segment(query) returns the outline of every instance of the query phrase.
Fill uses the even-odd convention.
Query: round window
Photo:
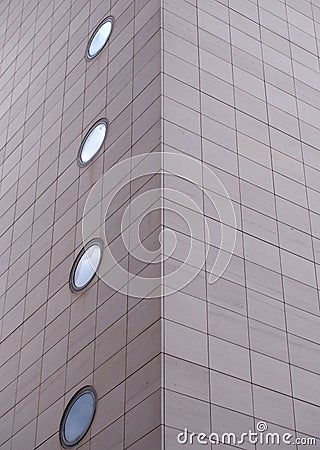
[[[67,406],[63,415],[60,426],[60,440],[63,447],[68,448],[72,447],[79,443],[81,439],[85,436],[91,425],[95,414],[97,401],[97,394],[93,387],[87,386],[76,393]]]
[[[71,270],[70,277],[70,287],[72,291],[76,292],[81,290],[85,288],[91,281],[94,277],[99,267],[102,258],[103,252],[103,244],[101,240],[95,239],[87,244],[80,252],[75,261]]]
[[[106,137],[108,128],[108,124],[105,119],[101,119],[93,125],[86,135],[80,147],[78,155],[78,162],[80,166],[84,166],[91,162],[102,147]]]
[[[87,49],[87,58],[92,59],[98,55],[103,49],[106,45],[109,39],[113,29],[114,21],[112,17],[108,17],[101,22],[93,33],[89,41]]]

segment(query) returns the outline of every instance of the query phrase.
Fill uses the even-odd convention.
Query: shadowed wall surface
[[[261,420],[267,423],[268,431],[320,439],[319,349],[320,339],[319,278],[320,246],[320,75],[319,70],[320,0],[120,0],[34,1],[2,0],[0,7],[0,332],[0,450],[59,450],[59,422],[70,399],[82,386],[93,385],[98,395],[97,412],[89,432],[76,448],[87,450],[173,450],[181,448],[176,436],[185,428],[194,433],[231,432],[239,434],[253,430]],[[85,290],[74,295],[69,288],[69,272],[83,244],[81,221],[86,200],[93,185],[118,161],[149,153],[190,155],[218,175],[232,201],[236,218],[236,246],[227,269],[213,285],[208,278],[219,249],[220,217],[204,190],[182,178],[157,174],[132,180],[115,198],[106,218],[106,235],[116,258],[131,275],[152,277],[158,298],[146,299],[131,296],[129,277],[125,289],[114,291],[97,276]],[[167,254],[166,240],[160,249],[157,235],[166,228],[176,233],[176,249],[162,264],[142,263],[126,250],[121,240],[121,219],[130,202],[145,192],[162,187],[165,211],[150,213],[141,229],[141,241],[162,256]],[[167,188],[182,192],[195,201],[202,211],[191,211],[200,227],[207,225],[211,236],[204,232],[199,247],[204,262],[194,279],[173,295],[166,295],[167,275],[185,263],[190,242],[188,223],[166,206],[175,207],[167,196]],[[108,134],[103,149],[89,165],[80,169],[77,163],[78,148],[89,129],[100,117],[109,120]],[[110,14],[116,21],[109,43],[97,59],[85,59],[87,43],[97,25]],[[223,444],[223,448],[264,448],[248,443],[241,446]],[[192,267],[184,266],[186,280]]]

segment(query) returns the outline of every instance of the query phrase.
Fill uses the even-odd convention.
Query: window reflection
[[[99,54],[107,43],[110,37],[113,27],[113,21],[111,17],[109,17],[95,30],[89,42],[87,53],[88,58],[93,58]]]
[[[95,239],[94,241],[88,244],[86,248],[82,249],[77,258],[72,268],[70,276],[70,286],[72,290],[77,291],[84,289],[91,281],[95,275],[99,267],[102,258],[102,254],[103,250],[102,241]]]
[[[94,410],[94,400],[91,394],[87,393],[79,397],[73,405],[67,417],[65,424],[65,439],[69,442],[74,442],[79,440],[86,432],[90,425],[92,418]]]
[[[61,443],[64,448],[69,448],[79,443],[80,441],[85,435],[90,427],[95,414],[97,398],[95,390],[91,387],[85,387],[76,394],[70,402],[65,411],[60,426],[60,439]]]
[[[107,125],[105,121],[104,121],[95,125],[89,133],[85,139],[80,152],[80,161],[82,164],[86,164],[91,161],[101,148],[104,142],[106,136],[107,130]]]

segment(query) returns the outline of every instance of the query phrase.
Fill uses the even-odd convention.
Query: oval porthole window
[[[103,49],[106,45],[109,39],[113,29],[114,24],[114,20],[112,17],[108,17],[102,21],[95,30],[92,35],[89,41],[87,48],[87,58],[92,59],[98,55]]]
[[[103,242],[99,239],[94,239],[87,244],[80,252],[75,261],[72,267],[70,275],[70,287],[73,292],[78,292],[87,287],[94,277],[100,265],[103,253]]]
[[[70,448],[78,444],[88,431],[93,421],[96,409],[97,399],[97,395],[95,389],[87,385],[75,394],[65,409],[60,426],[60,439],[61,443],[64,448]]]
[[[78,157],[78,162],[81,167],[85,166],[91,162],[102,147],[106,138],[108,127],[107,120],[101,119],[94,124],[88,132],[83,140],[79,150]]]

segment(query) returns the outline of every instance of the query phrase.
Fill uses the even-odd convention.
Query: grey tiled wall
[[[59,450],[58,426],[66,404],[79,388],[89,383],[96,388],[99,399],[97,413],[89,433],[77,448],[85,450],[121,450],[180,449],[176,435],[186,427],[192,432],[246,432],[263,419],[271,431],[314,437],[320,442],[319,352],[320,332],[319,306],[320,194],[320,97],[319,90],[320,0],[58,0],[38,1],[2,0],[0,7],[0,309],[0,450]],[[178,177],[156,175],[133,181],[117,196],[107,218],[106,232],[113,252],[131,274],[145,273],[155,279],[155,288],[166,287],[164,275],[180,267],[188,251],[190,233],[184,220],[172,211],[153,216],[143,230],[147,244],[156,247],[157,234],[164,226],[176,231],[177,249],[162,266],[142,264],[124,249],[119,230],[121,218],[131,199],[160,186],[186,193],[203,211],[192,213],[201,227],[206,223],[210,232],[209,252],[197,276],[177,293],[149,301],[112,290],[98,276],[82,294],[71,294],[68,283],[70,267],[82,246],[81,217],[90,189],[106,171],[125,158],[152,152],[172,152],[192,156],[215,172],[229,193],[237,221],[235,250],[227,269],[214,285],[209,283],[209,273],[218,253],[220,226],[218,213],[200,187]],[[104,151],[85,169],[77,167],[76,158],[81,141],[93,122],[105,116],[110,124]],[[84,56],[88,39],[99,22],[110,13],[116,19],[111,41],[97,60],[87,61]]]
[[[68,286],[71,266],[82,245],[81,222],[84,205],[92,185],[116,162],[130,156],[160,149],[160,3],[156,1],[101,0],[85,1],[29,1],[12,0],[0,2],[0,47],[1,63],[0,94],[1,176],[0,221],[0,324],[1,328],[0,361],[0,450],[59,449],[59,425],[65,406],[80,387],[90,384],[97,390],[99,401],[96,415],[90,430],[77,449],[138,449],[143,447],[147,435],[151,432],[155,443],[159,444],[160,406],[160,300],[149,303],[114,291],[97,278],[82,294],[72,294]],[[128,199],[160,183],[156,178],[140,180],[118,195],[109,213],[106,232],[119,259],[135,273],[146,268],[127,255],[120,243],[118,232],[121,215],[128,204]],[[104,150],[87,168],[79,169],[76,160],[81,141],[92,124],[101,117],[106,117],[110,124]],[[100,21],[110,14],[116,18],[115,25],[109,45],[94,61],[86,61],[85,54],[88,39]],[[161,224],[159,219],[147,232],[151,233]]]
[[[240,434],[256,427],[257,422],[264,420],[271,432],[289,432],[295,437],[319,437],[320,401],[319,395],[320,367],[317,361],[320,348],[319,285],[319,242],[320,155],[319,86],[320,2],[305,0],[164,0],[163,79],[164,151],[177,151],[200,160],[220,178],[233,201],[237,223],[235,251],[227,270],[215,284],[209,284],[209,273],[216,256],[218,239],[214,236],[206,263],[193,281],[180,292],[164,299],[165,440],[167,449],[178,449],[177,433],[187,427],[190,432],[234,432]],[[203,206],[203,217],[198,220],[199,225],[206,221],[210,230],[219,235],[219,219],[205,194],[196,186],[186,186],[180,179],[168,179],[167,184],[185,192]],[[190,233],[177,216],[168,213],[164,224],[178,232],[178,246],[186,247]],[[179,247],[166,266],[169,272],[184,261]],[[264,448],[247,444],[240,448]]]

